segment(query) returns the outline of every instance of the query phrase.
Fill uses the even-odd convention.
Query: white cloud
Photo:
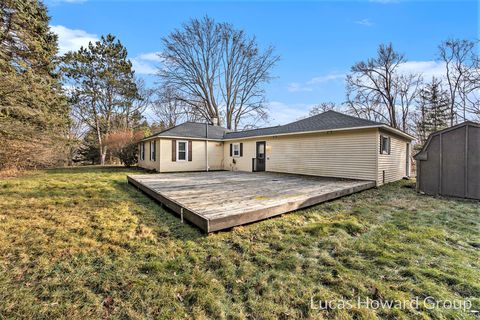
[[[268,105],[269,111],[272,116],[269,122],[273,125],[281,125],[295,121],[302,118],[307,117],[310,109],[314,105],[304,104],[297,104],[289,105],[282,102],[276,101],[271,101]]]
[[[357,24],[368,27],[373,26],[374,24],[370,19],[366,18],[367,19],[364,19],[356,21],[354,22]]]
[[[152,75],[157,74],[159,65],[161,63],[165,60],[160,56],[160,52],[150,52],[148,53],[144,53],[140,54],[134,58],[131,59],[134,69],[137,74]]]
[[[162,54],[159,52],[152,52],[148,53],[140,54],[138,57],[139,59],[148,61],[161,62],[163,61],[163,59],[160,54]]]
[[[64,26],[60,25],[50,26],[51,31],[58,35],[59,43],[59,53],[63,54],[69,51],[74,51],[78,50],[82,46],[87,46],[89,42],[94,42],[98,40],[97,34],[92,34],[80,29],[70,29]]]
[[[313,78],[303,83],[295,82],[290,83],[286,89],[290,92],[309,92],[314,90],[314,87],[328,82],[340,80],[344,80],[346,75],[343,73],[333,72],[328,74],[316,77]]]
[[[312,91],[313,89],[309,87],[303,85],[297,82],[293,82],[288,85],[287,90],[290,92],[295,92],[308,91]]]
[[[333,72],[326,75],[321,76],[310,79],[307,83],[307,84],[312,85],[319,84],[323,83],[338,80],[344,80],[346,75],[343,73]]]
[[[133,67],[136,73],[137,74],[152,75],[157,74],[157,68],[151,64],[144,60],[139,57],[137,57],[131,59]]]
[[[445,62],[439,62],[435,61],[408,61],[402,64],[398,67],[399,72],[405,74],[422,74],[425,81],[430,81],[433,76],[438,78],[442,78],[445,74]]]

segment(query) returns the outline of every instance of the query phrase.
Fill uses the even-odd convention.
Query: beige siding
[[[145,144],[145,159],[143,160],[140,159],[140,143],[138,146],[138,165],[139,167],[151,170],[159,170],[159,154],[160,150],[159,143],[159,139],[155,140],[156,146],[156,160],[151,162],[150,157],[150,141],[146,141]]]
[[[252,171],[252,160],[256,155],[256,141],[266,141],[266,171],[369,180],[375,180],[379,186],[383,183],[384,170],[386,183],[401,179],[407,175],[407,145],[410,141],[393,134],[375,129],[370,129],[306,134],[290,135],[227,141],[208,141],[209,170]],[[163,172],[198,171],[206,170],[205,141],[197,140],[192,140],[192,161],[172,161],[172,139],[156,139],[157,147],[157,161],[150,161],[150,146],[148,140],[145,144],[145,160],[139,160],[139,166],[145,168]],[[379,155],[380,134],[391,136],[391,155]],[[243,142],[243,157],[230,157],[230,144]]]
[[[169,172],[192,171],[201,171],[206,170],[205,141],[192,140],[192,161],[172,161],[172,139],[160,139],[160,172]],[[219,170],[223,169],[223,142],[208,141],[209,167],[210,170]],[[184,140],[188,142],[188,139]]]
[[[240,141],[231,141],[225,142],[225,149],[224,153],[226,170],[233,170],[252,171],[252,160],[255,156],[255,149],[256,141],[267,141],[267,153],[266,170],[270,171],[322,176],[371,180],[377,180],[376,162],[377,158],[376,148],[377,128],[368,130],[360,130],[329,133],[321,133],[271,137],[264,139],[255,139],[243,140],[243,157],[235,158],[236,164],[233,164],[233,159],[229,154],[229,144]]]
[[[224,165],[224,169],[230,171],[252,171],[252,158],[254,158],[256,153],[255,149],[256,145],[256,141],[266,141],[265,139],[261,140],[253,140],[231,141],[226,141],[224,145],[224,158],[225,160]],[[243,143],[243,157],[230,157],[230,144],[237,143],[241,142]]]
[[[407,145],[410,141],[384,131],[379,131],[377,138],[378,167],[377,185],[383,184],[383,175],[385,170],[385,183],[387,183],[399,180],[406,176],[410,176],[410,159],[409,162],[408,175],[407,172]],[[380,135],[390,136],[391,140],[391,151],[389,155],[385,154],[379,154],[380,139]]]
[[[281,137],[269,141],[270,148],[267,163],[267,171],[287,172],[301,174],[371,180],[375,180],[376,176],[376,150],[375,148],[376,130],[357,130],[352,132],[341,132],[312,134],[299,136]]]

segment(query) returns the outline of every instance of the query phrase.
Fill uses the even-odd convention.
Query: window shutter
[[[243,157],[243,143],[240,143],[240,157]]]
[[[176,160],[176,140],[172,140],[172,162],[175,162]]]
[[[154,139],[153,144],[153,161],[156,161],[156,142]]]
[[[188,161],[192,161],[192,142],[190,139],[188,142]]]
[[[387,140],[388,142],[388,153],[390,156],[391,152],[391,137],[386,138],[389,140]]]
[[[382,151],[383,147],[382,149],[383,143],[382,144],[383,140],[383,137],[384,136],[380,135],[379,151],[380,154],[384,153]]]
[[[234,156],[233,155],[233,146],[234,145],[230,144],[230,157]]]

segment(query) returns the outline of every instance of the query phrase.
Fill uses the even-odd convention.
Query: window
[[[180,161],[186,161],[188,157],[187,141],[177,141],[177,160]]]
[[[150,160],[152,161],[156,161],[156,145],[155,141],[151,141],[150,144]]]
[[[240,155],[240,145],[239,143],[235,143],[234,145],[233,143],[233,157],[239,157]]]
[[[389,156],[391,149],[391,141],[390,137],[386,136],[380,135],[380,154],[388,154]]]
[[[145,142],[142,142],[140,145],[140,160],[145,160]]]

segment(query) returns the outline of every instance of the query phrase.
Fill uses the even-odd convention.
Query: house
[[[321,114],[280,126],[233,132],[218,126],[187,122],[145,138],[139,142],[139,167],[155,170],[160,172],[202,171],[215,170],[246,171],[263,171],[366,180],[375,181],[377,186],[410,176],[410,147],[413,137],[399,130],[384,124],[343,114],[335,111],[328,111]]]
[[[480,200],[480,124],[468,121],[449,128],[435,132],[430,135],[422,149],[415,157],[417,164],[417,191],[432,195],[441,195],[475,199]]]

